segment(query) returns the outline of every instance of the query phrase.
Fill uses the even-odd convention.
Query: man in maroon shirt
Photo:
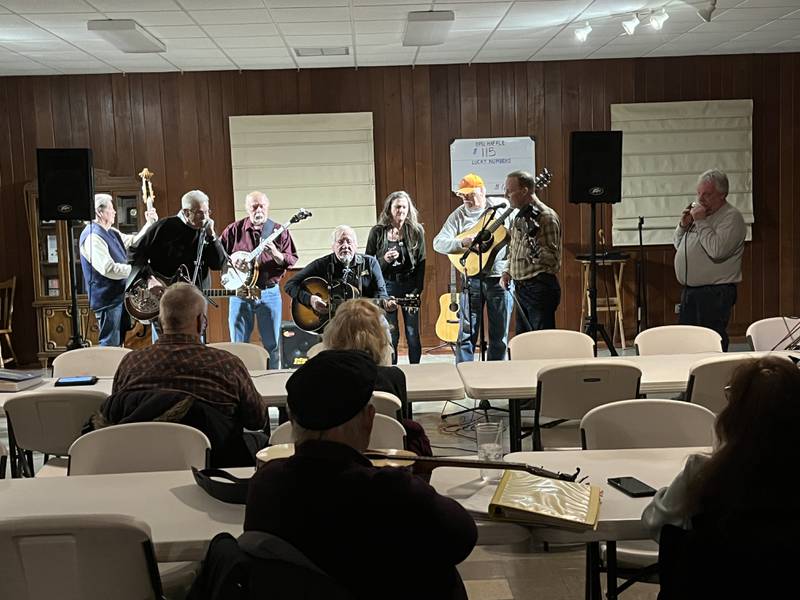
[[[280,367],[279,346],[282,304],[279,282],[285,271],[297,262],[297,251],[288,230],[284,230],[255,260],[258,267],[258,277],[255,283],[262,291],[258,300],[231,297],[229,301],[229,325],[231,342],[249,342],[256,318],[263,346],[269,353],[269,368],[276,369]],[[245,205],[248,216],[229,225],[220,236],[221,244],[230,255],[238,251],[251,252],[280,225],[268,218],[270,202],[267,196],[259,191],[253,191],[246,196]]]

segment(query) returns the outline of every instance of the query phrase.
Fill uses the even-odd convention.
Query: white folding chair
[[[36,473],[37,476],[66,475],[67,465],[67,458],[53,458],[48,461],[46,456],[64,457],[68,455],[70,446],[79,436],[85,423],[100,407],[107,395],[101,391],[85,389],[79,391],[74,390],[51,389],[24,393],[12,397],[7,400],[4,407],[14,442],[12,450],[19,458],[20,471],[24,474],[33,477],[33,467],[31,455],[25,456],[25,451],[37,451],[45,454],[45,463],[41,470]]]
[[[667,325],[648,329],[639,333],[634,340],[634,345],[639,355],[659,355],[713,352],[722,352],[722,344],[720,335],[709,328],[687,325]]]
[[[110,377],[114,376],[121,361],[131,350],[127,348],[104,346],[98,346],[67,351],[57,356],[53,361],[53,378],[86,375],[94,375],[100,377]]]
[[[752,356],[734,354],[700,360],[692,366],[689,372],[686,395],[687,401],[707,408],[717,414],[728,405],[725,389],[731,379],[733,372],[743,363],[754,360]]]
[[[148,525],[129,516],[108,514],[94,515],[35,516],[0,521],[0,597],[8,599],[35,600],[94,598],[113,598],[117,600],[161,600],[162,588],[154,560],[154,552]]]
[[[516,335],[510,340],[508,345],[509,359],[514,360],[538,359],[547,358],[593,358],[595,347],[593,339],[584,333],[570,330],[543,330],[528,332]]]
[[[800,317],[773,317],[756,321],[749,326],[746,332],[746,339],[751,349],[755,351],[762,351],[783,350],[800,343]]]
[[[248,370],[263,370],[269,368],[269,354],[263,346],[251,343],[235,342],[214,342],[206,345],[224,350],[240,358]]]
[[[207,456],[211,446],[207,437],[202,431],[183,424],[163,422],[144,422],[110,426],[90,432],[75,440],[69,449],[69,476],[100,474],[184,470],[191,467],[204,468],[207,463]]]
[[[374,418],[372,433],[369,442],[369,447],[373,449],[404,449],[405,428],[395,419],[381,414],[376,414]],[[272,431],[270,438],[270,445],[294,443],[294,439],[292,433],[292,427],[290,422],[285,422]]]
[[[533,435],[533,450],[542,450],[540,418],[542,414],[568,420],[581,418],[594,407],[623,399],[638,397],[641,372],[635,365],[620,360],[592,359],[582,364],[568,365],[555,365],[539,369]]]
[[[375,408],[377,414],[385,415],[393,419],[397,419],[397,413],[401,410],[402,404],[400,399],[392,393],[380,391],[374,391],[370,402]]]
[[[583,417],[580,424],[583,449],[600,449],[659,448],[693,446],[709,446],[713,444],[715,415],[705,407],[681,401],[656,399],[640,399],[619,401],[594,408]],[[639,540],[616,544],[615,548],[618,574],[629,579],[616,589],[618,594],[637,581],[657,582],[653,576],[657,574],[658,544],[651,540]],[[605,556],[602,548],[600,555]]]

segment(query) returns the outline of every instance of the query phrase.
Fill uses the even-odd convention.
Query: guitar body
[[[228,290],[234,291],[242,287],[253,287],[258,278],[259,271],[257,261],[248,261],[248,252],[244,251],[237,251],[230,255],[231,262],[234,266],[240,261],[248,262],[246,268],[236,268],[229,266],[221,276],[221,283],[224,288]]]
[[[505,226],[500,225],[491,233],[491,237],[482,243],[480,247],[484,270],[491,266],[500,250],[508,244],[510,236]],[[468,255],[465,264],[461,264],[462,251],[447,255],[453,266],[459,271],[470,277],[480,275],[480,263],[479,254],[472,252]],[[459,240],[469,237],[476,237],[484,228],[487,221],[493,221],[490,213],[480,218],[474,226],[456,236]]]
[[[436,335],[444,342],[449,343],[456,343],[458,339],[460,322],[459,313],[460,309],[459,304],[458,295],[455,295],[455,306],[453,306],[453,295],[449,293],[441,294],[439,299],[440,313],[435,326]]]
[[[308,332],[319,332],[325,327],[331,315],[327,312],[320,314],[293,298],[291,310],[293,319],[296,325],[301,329]],[[318,296],[331,307],[331,295],[327,281],[320,277],[308,277],[302,283],[300,287],[310,294]],[[353,286],[346,283],[339,283],[332,288],[334,305],[343,301],[359,297],[359,291]]]

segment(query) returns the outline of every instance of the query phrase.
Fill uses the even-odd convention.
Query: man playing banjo
[[[270,199],[262,192],[254,190],[245,197],[245,207],[248,216],[228,225],[220,236],[221,244],[231,256],[235,273],[228,264],[229,272],[222,277],[240,277],[242,285],[255,286],[261,290],[259,298],[252,299],[235,296],[229,299],[229,320],[230,339],[234,342],[249,342],[256,319],[263,347],[269,352],[269,368],[276,369],[280,366],[279,348],[280,328],[282,317],[282,303],[279,283],[282,276],[297,260],[297,251],[288,229],[284,229],[274,240],[266,243],[266,248],[250,264],[241,257],[254,250],[280,226],[269,218]]]

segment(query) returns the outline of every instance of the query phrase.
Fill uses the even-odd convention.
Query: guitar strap
[[[262,229],[260,240],[262,241],[268,237],[272,234],[274,230],[276,225],[274,221],[268,218],[265,223]]]

